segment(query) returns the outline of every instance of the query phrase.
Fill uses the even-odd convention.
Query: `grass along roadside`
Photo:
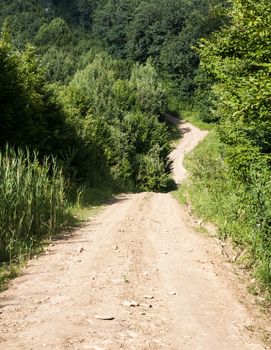
[[[171,143],[171,147],[174,148],[177,146],[182,136],[182,133],[179,127],[175,124],[171,122],[167,119],[165,117],[164,121],[167,127]]]
[[[215,125],[216,124],[211,123],[207,123],[200,119],[200,114],[198,111],[194,110],[185,109],[180,111],[181,119],[182,119],[189,122],[200,129],[210,131],[214,129]]]
[[[70,199],[67,203],[66,220],[62,225],[62,227],[55,231],[54,235],[48,235],[39,241],[34,245],[25,249],[21,249],[20,255],[19,255],[8,261],[0,263],[0,291],[3,291],[7,286],[9,281],[19,275],[22,268],[26,265],[27,261],[43,253],[48,245],[59,238],[62,234],[71,232],[82,225],[96,215],[103,209],[106,202],[112,198],[113,194],[112,190],[108,188],[95,188],[83,187],[77,190],[78,194],[75,201]]]
[[[0,290],[4,288],[7,281],[17,275],[21,267],[30,258],[42,252],[44,246],[61,232],[79,225],[87,218],[94,214],[105,200],[112,196],[112,192],[107,189],[80,188],[75,191],[71,191],[64,178],[61,169],[53,157],[46,157],[41,161],[38,153],[29,151],[15,150],[7,146],[4,151],[0,152],[0,277]]]
[[[70,213],[75,222],[75,225],[80,225],[91,218],[96,215],[103,209],[104,205],[108,200],[112,198],[114,192],[108,187],[103,188],[85,187],[79,187],[76,191],[75,201],[73,201],[69,208]]]
[[[202,130],[210,131],[215,127],[215,123],[208,122],[204,122],[200,110],[192,106],[194,105],[193,101],[181,101],[177,98],[173,96],[172,96],[170,97],[169,97],[167,109],[167,114],[172,116],[178,119],[189,122],[195,126]],[[178,135],[176,132],[172,135],[171,131],[170,135],[173,136],[173,141]],[[179,139],[182,136],[180,135],[179,135]]]
[[[176,195],[182,204],[188,203],[197,217],[204,222],[213,223],[217,228],[217,234],[224,246],[228,244],[234,249],[234,256],[233,260],[246,275],[249,282],[249,291],[256,295],[256,299],[265,307],[270,306],[271,284],[270,261],[271,246],[268,222],[270,210],[267,199],[271,197],[269,182],[265,182],[265,179],[257,178],[250,185],[239,182],[233,175],[224,160],[225,147],[220,141],[214,128],[201,144],[192,152],[185,157],[185,166],[191,175],[186,182],[179,187]]]

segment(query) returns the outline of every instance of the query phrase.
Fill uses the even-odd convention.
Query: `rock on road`
[[[0,350],[62,350],[66,349],[115,350],[119,349],[136,350],[150,349],[163,350],[262,350],[266,348],[249,329],[256,322],[244,305],[240,303],[231,282],[218,266],[222,257],[214,240],[195,232],[186,212],[170,194],[148,193],[120,195],[110,202],[102,212],[65,240],[58,241],[43,255],[29,263],[20,276],[11,282],[9,289],[0,295]],[[180,125],[185,131],[184,137],[172,155],[176,182],[181,182],[186,175],[181,163],[184,153],[192,149],[205,136],[203,132],[189,124]]]

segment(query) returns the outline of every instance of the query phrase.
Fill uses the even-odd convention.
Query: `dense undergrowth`
[[[271,285],[271,269],[270,271],[271,249],[270,214],[271,182],[269,169],[251,169],[251,177],[250,181],[244,182],[235,177],[225,159],[225,146],[219,139],[216,130],[212,130],[203,142],[197,147],[195,151],[188,155],[185,160],[185,165],[191,175],[187,183],[180,187],[179,194],[182,198],[184,193],[191,202],[196,214],[208,222],[212,222],[217,226],[219,235],[222,240],[230,239],[231,243],[243,253],[239,255],[237,262],[244,268],[251,272],[260,282],[260,289],[254,289],[255,292],[261,290],[269,289]]]
[[[0,263],[2,267],[0,270],[0,290],[7,277],[8,277],[15,271],[12,267],[21,262],[35,251],[45,239],[50,239],[57,231],[61,229],[68,218],[67,204],[65,196],[65,181],[60,169],[57,167],[55,159],[47,157],[40,161],[36,152],[16,150],[6,147],[0,154],[0,228],[1,232],[0,239]]]
[[[61,173],[61,170],[57,167],[54,159],[45,158],[40,163],[37,153],[17,151],[16,152],[7,147],[0,155],[0,195],[1,199],[0,210],[0,225],[1,229],[0,244],[0,256],[2,262],[12,260],[17,256],[27,252],[40,241],[53,235],[56,230],[60,228],[65,220],[67,205],[65,198],[65,181]]]
[[[42,252],[44,245],[47,245],[64,231],[68,233],[70,229],[73,229],[91,217],[112,195],[112,189],[108,187],[99,188],[95,187],[72,185],[64,176],[56,158],[48,157],[40,158],[38,152],[19,149],[15,150],[7,146],[0,154],[0,228],[1,232],[0,239],[0,291],[4,288],[8,280],[16,275],[20,267],[30,258]]]
[[[195,101],[195,107],[200,110],[199,117],[203,120],[213,124],[213,128],[206,139],[186,161],[191,175],[188,191],[194,207],[199,215],[216,223],[222,238],[229,239],[241,249],[242,253],[239,257],[239,262],[256,276],[262,288],[267,290],[270,297],[271,277],[271,181],[270,159],[271,149],[270,137],[271,95],[270,72],[271,57],[270,44],[271,2],[266,0],[254,1],[231,0],[227,12],[227,20],[222,28],[200,42],[197,49],[200,57],[200,68],[196,79],[199,89],[194,95],[201,98]],[[205,89],[200,88],[204,83]]]

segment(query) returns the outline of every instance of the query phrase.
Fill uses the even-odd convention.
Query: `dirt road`
[[[155,349],[184,350],[261,350],[266,348],[257,339],[256,334],[248,330],[255,326],[255,320],[243,304],[238,301],[238,294],[233,286],[234,277],[230,269],[226,271],[218,247],[213,240],[193,231],[188,215],[185,211],[170,194],[141,193],[124,195],[118,197],[109,204],[102,213],[65,240],[61,240],[52,245],[44,255],[31,261],[21,276],[12,282],[9,289],[0,295],[0,350],[38,350],[42,349],[55,350],[73,349],[110,350],[124,349],[131,350]],[[188,124],[180,125],[186,132],[178,148],[172,155],[175,161],[174,172],[177,183],[183,179],[185,172],[180,163],[184,153],[195,146],[205,136],[202,132]]]

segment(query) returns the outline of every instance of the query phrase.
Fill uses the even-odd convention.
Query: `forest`
[[[0,85],[0,197],[0,262],[4,264],[32,254],[33,248],[65,226],[70,214],[69,209],[79,199],[83,204],[85,189],[107,189],[114,192],[137,191],[168,191],[172,189],[171,166],[168,156],[172,148],[170,129],[164,119],[165,114],[191,117],[211,129],[208,137],[186,161],[191,177],[185,189],[198,215],[217,224],[222,239],[229,237],[243,252],[242,263],[249,267],[267,289],[271,286],[271,196],[270,163],[271,145],[270,138],[271,84],[270,80],[271,54],[271,3],[266,0],[108,0],[2,0],[0,6],[0,64],[1,68]]]

